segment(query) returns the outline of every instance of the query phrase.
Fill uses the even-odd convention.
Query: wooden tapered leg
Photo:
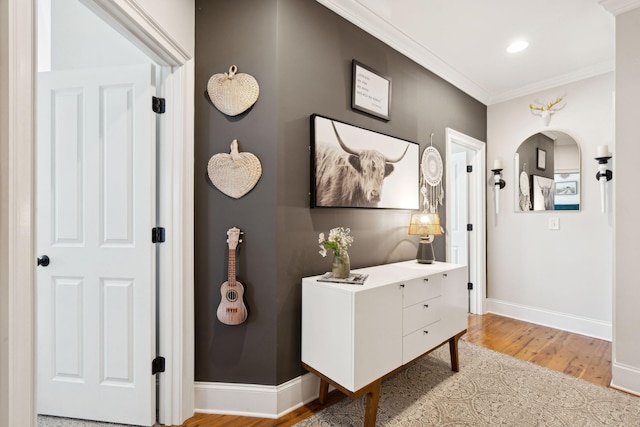
[[[318,401],[319,399],[320,404],[325,404],[327,400],[329,383],[325,380],[326,379],[321,378],[320,383],[319,396]]]
[[[449,339],[450,355],[451,359],[452,371],[459,372],[458,344],[460,337],[466,333],[466,330],[462,332]]]
[[[364,427],[375,427],[377,415],[378,405],[380,395],[381,385],[382,380],[380,379],[371,384],[371,390],[367,393],[365,397],[366,401],[366,405],[364,423]]]

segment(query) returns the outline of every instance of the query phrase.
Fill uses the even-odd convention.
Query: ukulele
[[[247,310],[243,300],[244,292],[244,288],[242,284],[236,280],[236,249],[239,242],[240,229],[233,227],[227,231],[228,238],[227,241],[229,250],[228,263],[228,280],[221,285],[221,301],[217,310],[217,317],[223,323],[229,325],[237,325],[243,323],[247,317]]]

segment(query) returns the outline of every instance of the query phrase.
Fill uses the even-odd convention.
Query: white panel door
[[[60,71],[38,75],[38,252],[50,258],[50,265],[38,267],[38,413],[50,415],[150,426],[155,423],[155,377],[151,373],[151,362],[155,355],[155,248],[151,241],[151,230],[155,221],[155,118],[151,110],[153,66],[146,65],[108,69]]]
[[[449,262],[462,265],[468,265],[468,233],[467,229],[468,213],[468,181],[466,169],[467,164],[466,159],[466,151],[452,154],[452,161],[449,163],[453,170],[451,175],[453,179],[452,191],[449,195],[452,202],[449,206],[453,208],[451,217],[452,223],[447,225],[449,230],[449,235],[451,239],[451,249]]]

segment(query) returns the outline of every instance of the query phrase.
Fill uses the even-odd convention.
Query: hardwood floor
[[[608,386],[611,379],[611,343],[601,340],[516,320],[491,314],[481,316],[469,315],[468,332],[462,339],[468,342],[601,385]],[[320,405],[317,400],[286,415],[277,420],[234,416],[197,414],[185,422],[184,427],[255,427],[292,426],[327,406],[331,405],[345,397],[340,393],[336,391],[330,393],[327,405]]]
[[[470,315],[468,333],[462,338],[468,342],[551,369],[604,386],[609,386],[612,374],[611,367],[612,350],[610,342],[521,321],[492,314],[487,314],[482,316]]]

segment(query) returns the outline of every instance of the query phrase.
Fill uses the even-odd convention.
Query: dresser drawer
[[[421,328],[403,337],[403,364],[407,363],[438,345],[442,343],[442,339],[438,330],[441,325],[439,321],[436,322]]]
[[[440,296],[442,293],[442,274],[435,274],[422,278],[414,279],[404,282],[403,293],[403,307],[408,307],[423,301],[431,299]]]
[[[441,313],[442,297],[438,296],[438,297],[423,301],[403,309],[403,336],[407,335],[418,329],[435,322],[441,319]]]

